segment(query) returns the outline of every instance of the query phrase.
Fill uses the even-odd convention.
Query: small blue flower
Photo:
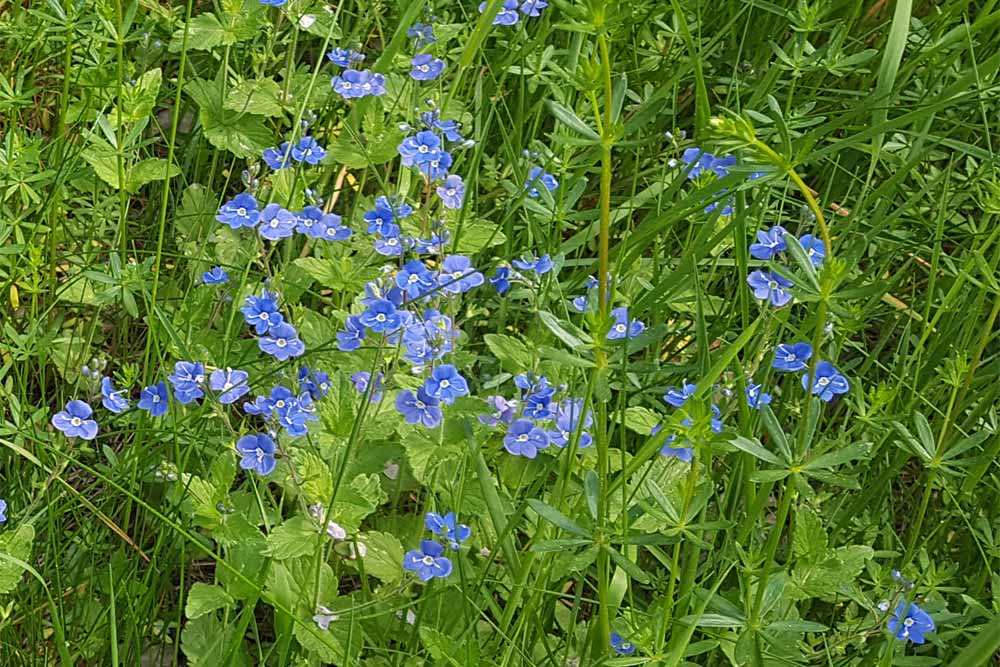
[[[115,390],[112,381],[110,377],[105,376],[102,380],[101,385],[102,403],[104,407],[114,413],[118,414],[129,409],[130,405],[128,399],[123,396],[128,394],[127,390]]]
[[[392,302],[386,299],[374,299],[368,306],[367,310],[360,315],[359,322],[365,327],[376,333],[390,333],[399,329],[402,323],[402,319],[395,306]]]
[[[553,175],[546,172],[540,167],[535,167],[530,170],[528,179],[524,187],[528,191],[528,195],[534,198],[540,195],[537,185],[540,184],[550,191],[557,189],[559,184],[557,179]]]
[[[298,379],[300,388],[308,391],[312,398],[317,400],[324,397],[328,394],[330,387],[330,381],[329,376],[325,371],[314,370],[304,366],[299,370]]]
[[[484,283],[484,276],[473,267],[468,257],[461,255],[452,255],[445,258],[441,265],[441,273],[438,278],[439,285],[445,291],[453,294],[464,293]]]
[[[821,239],[815,237],[811,234],[805,234],[797,240],[815,267],[822,267],[825,258],[826,250],[825,245]]]
[[[414,39],[416,48],[421,48],[424,46],[437,42],[437,38],[435,37],[432,25],[420,23],[416,23],[411,26],[407,32],[407,37]]]
[[[637,647],[630,642],[625,640],[623,636],[617,632],[612,632],[610,636],[610,643],[613,650],[620,655],[632,655]]]
[[[277,203],[271,203],[266,206],[260,214],[258,231],[263,238],[272,241],[290,237],[294,234],[297,223],[296,217]]]
[[[925,633],[936,631],[936,626],[932,617],[915,603],[909,603],[905,600],[901,600],[892,616],[887,622],[887,629],[894,634],[895,638],[899,640],[907,640],[917,644],[923,644],[925,640]]]
[[[683,406],[690,396],[691,396],[697,391],[697,385],[693,383],[688,383],[684,381],[680,390],[674,387],[669,387],[663,397],[664,401],[675,408],[679,408]]]
[[[259,297],[254,295],[248,295],[245,304],[241,309],[247,324],[253,327],[258,335],[263,335],[272,327],[282,324],[284,320],[278,309],[276,295],[264,290]]]
[[[659,452],[663,456],[675,458],[687,463],[691,463],[693,459],[693,448],[689,447],[674,448],[669,446],[669,444],[673,439],[672,435],[667,445],[662,446]]]
[[[463,205],[465,190],[463,179],[457,175],[452,174],[447,176],[442,184],[438,187],[436,191],[441,200],[444,207],[450,209],[460,209]]]
[[[220,266],[215,266],[209,271],[202,273],[202,281],[204,284],[211,285],[224,284],[229,281],[229,274]]]
[[[786,249],[787,243],[785,238],[786,230],[778,225],[776,225],[769,230],[757,232],[758,242],[750,245],[749,250],[751,256],[757,259],[764,260],[769,260],[779,253]]]
[[[284,142],[278,148],[273,147],[263,150],[262,157],[266,164],[273,170],[278,170],[290,167],[291,163],[290,146],[289,142]]]
[[[452,165],[453,159],[450,153],[444,150],[440,150],[428,160],[421,162],[416,165],[419,170],[423,173],[428,180],[440,180],[446,178],[449,169]]]
[[[260,0],[261,4],[270,6],[279,7],[285,5],[287,2],[287,0]]]
[[[786,305],[792,300],[792,296],[786,289],[792,286],[791,282],[778,274],[761,270],[755,270],[747,277],[747,282],[753,291],[755,298],[765,301],[769,300],[774,307],[781,307]]]
[[[504,266],[497,266],[494,276],[490,278],[489,282],[494,286],[498,294],[502,295],[511,288],[511,271],[510,267]]]
[[[504,0],[502,8],[493,20],[493,25],[501,25],[508,26],[515,25],[519,19],[518,9],[519,5],[518,0]],[[479,6],[479,12],[484,13],[488,2],[483,1]]]
[[[218,401],[223,404],[231,404],[249,392],[248,373],[244,371],[229,368],[213,370],[209,378],[209,387],[216,392],[222,392],[218,397]]]
[[[776,347],[772,363],[772,367],[780,371],[793,372],[804,370],[807,366],[807,362],[811,357],[813,353],[811,345],[805,342],[799,342],[792,344],[780,344]]]
[[[346,317],[345,326],[345,330],[336,332],[336,336],[338,341],[338,349],[342,351],[353,351],[359,349],[361,345],[361,341],[365,340],[365,326],[361,321],[360,315],[350,315]]]
[[[274,357],[280,361],[285,361],[291,358],[301,356],[305,351],[304,343],[299,339],[296,329],[287,322],[273,327],[262,337],[258,341],[258,346],[261,351]]]
[[[301,211],[293,214],[296,220],[295,232],[314,238],[321,237],[325,228],[322,223],[323,217],[323,211],[318,206],[307,206]]]
[[[396,410],[402,415],[408,424],[421,424],[428,428],[435,428],[441,421],[443,416],[439,400],[427,394],[423,387],[419,387],[415,393],[409,390],[400,391],[395,401]]]
[[[587,296],[583,295],[572,297],[571,303],[572,307],[579,313],[586,313],[590,308],[590,304]]]
[[[729,168],[736,164],[735,156],[726,156],[718,157],[699,148],[695,147],[684,150],[681,160],[684,164],[693,165],[689,171],[687,176],[689,180],[695,180],[704,174],[710,172],[717,178],[722,178],[729,174]]]
[[[612,310],[610,314],[615,321],[606,335],[609,340],[616,340],[635,337],[642,333],[645,329],[645,324],[637,319],[629,320],[628,309],[625,307],[619,307]]]
[[[341,224],[341,217],[334,214],[326,214],[321,222],[315,225],[317,228],[322,226],[322,234],[317,230],[317,238],[321,238],[328,241],[341,241],[349,239],[353,234],[353,229]]]
[[[537,17],[541,16],[541,11],[549,5],[545,0],[524,0],[520,6],[521,13],[528,17]]]
[[[365,56],[351,49],[335,48],[327,53],[327,58],[336,65],[342,67],[349,67],[354,64],[364,62]]]
[[[410,77],[415,80],[420,81],[427,81],[436,79],[443,71],[445,67],[445,61],[435,58],[430,54],[418,54],[411,59],[411,66]]]
[[[272,472],[276,466],[275,451],[275,444],[271,437],[265,434],[251,434],[241,437],[236,444],[236,451],[243,456],[239,463],[240,467],[245,470],[253,470],[262,476],[266,476]]]
[[[167,413],[168,409],[168,391],[165,383],[161,381],[156,384],[145,387],[140,394],[140,398],[137,404],[138,408],[148,411],[152,417],[158,417]]]
[[[356,391],[361,394],[367,393],[371,379],[371,373],[368,371],[362,371],[352,374],[350,377]],[[370,398],[370,402],[376,403],[381,401],[383,394],[383,376],[382,372],[377,372],[375,383]]]
[[[456,120],[450,119],[441,120],[439,116],[439,112],[435,110],[421,113],[421,122],[430,129],[435,129],[443,133],[445,137],[448,141],[455,142],[463,141],[464,138],[459,131],[460,127]]]
[[[747,405],[751,408],[760,410],[760,406],[771,404],[772,400],[772,395],[761,391],[762,384],[755,384],[749,379],[746,390]]]
[[[579,423],[582,414],[584,417],[583,425],[585,429],[593,424],[593,414],[588,410],[584,416],[583,399],[572,399],[560,403],[555,420],[557,429],[547,433],[550,442],[561,448],[570,443]],[[593,440],[591,435],[583,429],[579,438],[578,447],[582,449],[591,445]]]
[[[404,555],[403,564],[404,569],[416,573],[422,582],[426,582],[434,578],[446,578],[452,573],[452,564],[450,560],[442,555],[445,547],[434,541],[423,540],[420,544],[420,550],[411,550]]]
[[[449,512],[443,516],[434,512],[428,512],[425,517],[425,527],[433,533],[441,536],[448,540],[452,549],[457,550],[460,544],[465,541],[470,537],[472,532],[469,526],[462,524],[457,524],[457,520],[454,512]]]
[[[305,162],[311,165],[319,164],[326,157],[326,151],[313,137],[305,135],[291,151],[292,158],[300,162]]]
[[[454,366],[449,364],[443,364],[433,370],[431,376],[426,379],[423,387],[426,393],[446,404],[450,405],[459,397],[468,395],[469,391],[467,382]]]
[[[419,260],[409,260],[396,275],[395,282],[398,287],[403,290],[410,299],[417,299],[437,289],[437,281],[429,269]]]
[[[510,425],[514,420],[517,414],[518,404],[517,400],[509,400],[497,395],[493,395],[486,398],[486,402],[495,409],[491,414],[483,415],[479,415],[479,421],[490,428],[495,428],[500,422]]]
[[[98,432],[98,425],[96,421],[90,418],[93,413],[92,408],[82,400],[72,400],[67,402],[63,410],[54,415],[51,422],[55,428],[62,432],[68,437],[78,437],[84,440],[93,440]]]
[[[387,206],[382,202],[377,199],[374,208],[365,212],[362,219],[368,224],[367,233],[372,234],[378,234],[385,236],[398,235],[398,226],[394,226],[395,216],[394,212],[391,206]]]
[[[216,220],[236,230],[242,227],[252,228],[258,223],[259,217],[258,204],[255,198],[250,193],[241,193],[223,205],[216,216]]]
[[[174,374],[167,376],[167,380],[173,385],[175,398],[182,404],[188,404],[204,396],[201,385],[204,381],[204,366],[199,362],[179,361],[175,363]]]
[[[404,166],[418,166],[439,157],[442,153],[441,140],[436,134],[430,131],[424,130],[404,139],[397,148]]]
[[[552,270],[554,264],[549,254],[546,254],[540,257],[523,255],[521,259],[515,259],[511,262],[515,267],[523,271],[532,271],[540,276]]]
[[[341,74],[334,77],[331,82],[333,89],[345,99],[360,98],[368,96],[379,96],[385,94],[385,80],[384,75],[365,70],[346,69]]]
[[[829,402],[837,395],[846,393],[850,388],[848,380],[830,363],[826,361],[820,361],[816,367],[811,392],[825,402]],[[801,376],[802,387],[807,390],[809,383],[809,375],[808,371]]]
[[[519,419],[510,425],[508,432],[503,441],[505,449],[511,454],[532,459],[536,458],[538,451],[549,447],[549,438],[546,432],[527,419]]]
[[[4,499],[0,499],[0,524],[6,523],[7,519],[6,510],[7,512],[8,507],[7,503]]]

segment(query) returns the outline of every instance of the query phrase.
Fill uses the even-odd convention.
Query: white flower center
[[[446,379],[440,381],[440,388],[443,389],[450,387],[450,381]]]
[[[620,323],[615,326],[615,330],[620,333],[624,333],[626,330],[626,326]]]
[[[777,281],[772,280],[768,282],[768,285],[769,289],[777,289],[778,285]]]
[[[82,422],[82,420],[78,417],[73,417],[70,421],[73,426],[79,426]]]
[[[259,318],[263,320],[267,321],[269,317],[269,313],[267,312],[262,312],[259,314]]]
[[[279,400],[275,402],[275,407],[279,408],[279,409],[284,407],[285,405],[285,401],[283,400]]]
[[[426,145],[420,145],[417,150],[421,153],[427,153],[429,149]]]
[[[830,379],[825,377],[824,377],[817,379],[817,384],[821,386],[826,386],[830,383]]]
[[[454,188],[450,188],[446,190],[446,194],[449,196],[453,196],[456,194],[456,190]]]
[[[241,217],[246,217],[247,213],[247,209],[243,207],[239,207],[237,210],[237,215]]]
[[[422,401],[418,400],[416,400],[414,404],[416,408],[420,410],[424,410],[426,408],[426,404]]]
[[[153,403],[157,403],[161,400],[159,395],[154,394],[152,397],[152,401]]]
[[[277,340],[276,338],[276,346],[280,348],[284,348],[285,347],[287,343],[286,339],[282,338],[278,338]]]
[[[433,557],[429,555],[425,555],[421,560],[424,565],[431,566],[435,564],[434,558]]]
[[[347,90],[351,89],[351,83],[349,82],[343,82],[343,87],[346,91]]]
[[[264,451],[259,447],[255,449],[255,454],[258,462],[262,461],[265,455]]]
[[[419,71],[423,72],[425,73],[429,71],[429,67],[426,65],[422,65],[418,67]]]
[[[527,434],[521,434],[516,437],[516,441],[519,442],[524,443],[522,442],[527,442],[529,438]]]
[[[379,322],[384,322],[386,318],[385,315],[380,313],[381,314],[376,315],[375,319]]]

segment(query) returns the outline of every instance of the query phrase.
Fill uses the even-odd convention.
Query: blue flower
[[[443,60],[435,58],[430,54],[418,54],[411,59],[411,66],[410,77],[415,80],[420,81],[427,81],[436,79],[443,72],[445,65]]]
[[[751,256],[761,260],[769,260],[779,253],[786,249],[787,243],[784,237],[786,233],[785,229],[778,225],[776,225],[769,230],[757,232],[758,242],[750,245],[749,250]]]
[[[459,397],[468,395],[469,391],[467,382],[454,366],[449,364],[443,364],[433,370],[431,376],[426,379],[423,387],[426,393],[446,404],[450,405]]]
[[[734,209],[734,198],[730,196],[720,212],[720,215],[725,216],[733,215]],[[719,201],[713,201],[704,207],[704,213],[708,214],[715,210],[719,205]],[[722,197],[727,191],[724,189],[715,193],[712,197]]]
[[[932,617],[914,602],[909,603],[905,600],[901,600],[892,616],[887,622],[887,629],[894,634],[896,639],[910,641],[916,644],[924,644],[926,633],[935,631],[936,626]]]
[[[376,240],[374,247],[375,252],[384,256],[401,256],[409,239],[405,239],[401,238],[398,226],[393,225],[392,235],[387,237]]]
[[[168,409],[168,393],[166,385],[162,380],[156,384],[145,387],[140,394],[140,398],[137,404],[138,408],[148,411],[152,417],[158,417],[167,413]]]
[[[295,231],[310,237],[317,238],[322,237],[325,227],[323,220],[324,215],[322,209],[316,206],[307,206],[301,211],[293,214],[296,220],[296,226]]]
[[[258,346],[261,351],[274,357],[280,361],[285,361],[291,358],[301,356],[305,351],[304,343],[298,338],[297,330],[289,324],[283,323],[273,327],[262,337],[258,341]]]
[[[7,503],[4,499],[0,499],[0,524],[6,523],[7,519],[6,510],[7,512],[8,507]]]
[[[259,297],[252,295],[247,296],[245,304],[241,309],[247,324],[253,327],[258,335],[263,335],[272,327],[280,325],[284,322],[283,317],[279,311],[276,296],[264,289]]]
[[[391,206],[385,206],[383,202],[376,200],[374,208],[365,212],[363,216],[363,220],[368,223],[367,233],[372,234],[379,234],[384,236],[393,235],[394,227],[393,223],[395,219],[395,215]],[[398,235],[398,226],[395,226],[395,231]]]
[[[829,402],[837,395],[846,393],[850,388],[848,380],[830,363],[826,361],[820,361],[816,366],[811,393],[818,396],[825,402]],[[807,390],[809,383],[809,375],[808,371],[801,376],[802,387]]]
[[[510,425],[516,417],[518,405],[518,400],[512,400],[509,401],[501,396],[493,395],[486,398],[486,402],[495,409],[492,413],[485,415],[479,415],[479,421],[490,428],[495,428],[500,422]]]
[[[508,432],[503,441],[505,449],[511,454],[532,459],[536,457],[538,451],[549,447],[549,439],[547,433],[528,419],[519,419],[510,425]]]
[[[452,255],[445,258],[441,266],[441,273],[438,279],[439,284],[444,291],[455,294],[466,292],[484,283],[484,276],[473,268],[468,257],[461,255]]]
[[[311,165],[319,164],[326,157],[326,151],[312,136],[304,136],[291,151],[292,158],[300,162],[305,162]]]
[[[680,390],[674,387],[669,387],[663,397],[664,401],[675,408],[679,408],[683,406],[689,397],[693,395],[697,389],[697,385],[692,383],[688,383],[684,381]]]
[[[333,89],[345,99],[360,98],[368,96],[379,96],[385,94],[385,80],[384,75],[365,70],[346,69],[340,75],[334,76],[331,82]]]
[[[229,280],[229,274],[220,266],[215,266],[209,271],[202,273],[202,282],[209,285],[226,284]]]
[[[403,320],[392,302],[386,299],[374,299],[360,316],[359,321],[362,325],[376,333],[390,333],[400,328]]]
[[[628,311],[627,307],[619,307],[614,309],[610,313],[614,320],[614,323],[608,331],[607,336],[608,340],[617,340],[627,338],[633,338],[637,336],[645,330],[645,324],[637,319],[629,320]]]
[[[769,405],[772,401],[772,395],[761,391],[762,384],[755,384],[749,379],[746,390],[747,405],[751,408],[759,410],[761,405]]]
[[[308,393],[304,393],[297,397],[284,387],[279,388],[287,393],[287,397],[275,398],[276,391],[272,389],[272,398],[273,412],[279,424],[289,436],[304,436],[308,431],[306,421],[318,421],[319,417],[315,413],[311,397]]]
[[[825,259],[826,249],[825,245],[821,239],[815,237],[811,234],[805,234],[797,240],[814,266],[821,267]]]
[[[216,392],[222,392],[218,397],[218,401],[223,404],[231,404],[249,392],[248,373],[243,370],[224,369],[216,369],[210,374],[209,381],[210,388]]]
[[[547,7],[548,3],[543,0],[524,0],[520,6],[521,13],[528,17],[537,17],[541,16],[541,10]]]
[[[353,351],[359,349],[361,345],[361,341],[365,339],[365,326],[361,321],[361,317],[357,315],[350,315],[346,317],[345,326],[345,330],[336,332],[336,336],[338,341],[338,349],[342,351]]]
[[[630,642],[625,640],[623,636],[617,632],[612,632],[610,635],[610,641],[611,647],[618,655],[632,655],[637,647]]]
[[[167,380],[173,385],[175,398],[182,404],[188,404],[204,396],[201,385],[204,381],[204,366],[199,362],[179,361],[175,363],[174,374],[167,376]]]
[[[459,131],[459,125],[456,120],[450,119],[441,120],[439,116],[439,112],[435,110],[421,113],[421,122],[430,129],[435,129],[444,134],[445,138],[449,141],[456,142],[463,141],[464,138]]]
[[[450,153],[444,150],[440,150],[433,156],[429,160],[421,162],[415,166],[430,180],[437,180],[444,179],[448,174],[448,170],[452,165],[453,159]]]
[[[460,209],[463,205],[465,190],[463,179],[460,176],[452,174],[447,176],[442,184],[438,187],[436,191],[441,200],[444,207],[450,209]]]
[[[502,8],[493,20],[493,25],[503,25],[507,26],[514,25],[518,22],[519,18],[518,9],[519,4],[517,0],[504,0]],[[479,12],[484,13],[488,2],[483,1],[479,6]]]
[[[105,376],[102,380],[101,385],[102,403],[104,407],[112,412],[117,414],[129,409],[130,405],[128,400],[123,395],[128,394],[127,390],[115,390],[112,381],[110,377]]]
[[[554,264],[549,254],[546,254],[540,257],[523,255],[521,259],[515,259],[511,262],[515,267],[523,271],[532,271],[540,276],[552,270]]]
[[[266,164],[273,170],[280,170],[291,166],[290,146],[288,142],[284,142],[277,148],[273,147],[263,150],[262,157]]]
[[[407,32],[407,37],[414,39],[416,48],[421,48],[429,44],[437,42],[437,38],[435,37],[432,25],[420,23],[416,23],[411,26]]]
[[[335,48],[327,53],[327,58],[336,65],[342,67],[349,67],[353,64],[363,62],[366,56],[351,49]]]
[[[362,394],[368,391],[369,385],[371,381],[371,373],[368,371],[361,371],[353,374],[350,377],[356,391]],[[383,387],[383,376],[382,372],[377,372],[375,381],[370,398],[370,402],[375,403],[380,402],[383,395],[382,389]]]
[[[417,133],[413,136],[407,137],[398,145],[397,150],[401,157],[403,166],[418,166],[439,157],[442,151],[441,146],[441,139],[433,132],[425,130]]]
[[[559,184],[557,179],[553,175],[546,172],[540,167],[535,167],[530,170],[528,179],[524,187],[528,191],[528,195],[534,198],[540,195],[537,185],[540,184],[550,191],[557,189]]]
[[[96,421],[90,418],[93,412],[92,408],[82,400],[72,400],[65,404],[64,410],[56,413],[52,418],[51,422],[55,428],[62,432],[68,437],[78,437],[84,440],[91,440],[95,438],[98,432],[98,425]]]
[[[328,241],[341,241],[349,239],[353,234],[353,229],[341,224],[341,217],[334,214],[325,214],[322,221],[315,225],[316,228],[322,227],[321,233],[317,228],[316,232],[316,238],[321,238]]]
[[[282,6],[286,4],[287,0],[260,0],[260,4],[271,6],[278,7]]]
[[[260,214],[258,231],[263,238],[273,241],[292,236],[297,225],[297,221],[294,215],[276,203],[271,203],[266,206]]]
[[[813,351],[811,345],[805,342],[799,342],[792,344],[780,344],[776,347],[772,363],[772,367],[780,371],[795,372],[803,370],[807,367],[807,361],[811,358]]]
[[[255,198],[250,193],[241,193],[223,205],[216,216],[216,220],[236,230],[242,227],[252,228],[258,223],[259,217],[258,204]]]
[[[324,397],[328,394],[330,387],[330,382],[328,374],[323,371],[313,370],[308,367],[303,366],[299,371],[298,378],[300,388],[308,391],[312,398],[317,400]]]
[[[590,304],[587,296],[582,295],[571,298],[571,306],[579,313],[586,313],[590,308]]]
[[[470,537],[472,532],[469,526],[462,524],[456,524],[457,520],[454,512],[449,512],[443,516],[434,512],[428,512],[425,517],[425,527],[433,533],[441,536],[448,540],[452,549],[457,550],[460,544],[465,541]]]
[[[687,176],[689,180],[695,180],[705,173],[710,172],[718,178],[722,178],[729,174],[729,168],[736,164],[735,156],[726,156],[718,157],[699,148],[695,147],[686,149],[683,153],[681,159],[684,164],[693,165],[689,171]]]
[[[396,285],[405,292],[410,299],[417,299],[435,290],[437,286],[437,282],[434,276],[420,260],[409,260],[397,274],[395,280]]]
[[[583,399],[572,399],[560,403],[556,417],[556,429],[547,432],[550,442],[561,448],[570,443],[579,423],[582,414],[584,417],[583,424],[584,428],[590,427],[593,423],[593,414],[588,410],[584,416],[583,404]],[[577,447],[586,448],[592,444],[592,436],[587,431],[582,430]]]
[[[768,300],[776,307],[781,307],[788,304],[792,300],[792,296],[786,289],[792,286],[792,283],[778,274],[761,270],[755,270],[747,277],[747,282],[753,291],[754,297],[760,300]]]
[[[510,267],[504,266],[497,266],[494,276],[490,278],[489,282],[494,286],[498,294],[502,295],[511,288],[511,284],[510,280],[511,276],[511,271]]]
[[[443,416],[438,399],[427,394],[423,387],[419,387],[415,393],[409,390],[400,391],[395,401],[396,410],[403,416],[407,424],[415,424],[419,423],[428,428],[435,428],[441,421]]]
[[[241,437],[236,444],[236,451],[243,456],[239,463],[240,467],[245,470],[254,470],[262,476],[266,476],[272,472],[276,466],[275,451],[275,444],[271,437],[265,434],[251,434]]]
[[[404,569],[416,573],[422,582],[426,582],[434,578],[446,578],[452,573],[452,564],[450,560],[442,555],[445,547],[434,541],[423,540],[420,544],[420,550],[411,550],[404,555],[403,564]]]

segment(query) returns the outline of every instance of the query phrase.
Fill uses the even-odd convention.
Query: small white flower
[[[347,534],[346,530],[334,521],[329,521],[327,525],[326,531],[329,537],[336,541],[346,540]]]
[[[399,464],[392,461],[387,461],[384,466],[383,474],[389,479],[394,481],[398,479],[400,468]]]
[[[317,605],[317,612],[313,617],[314,621],[320,629],[325,631],[328,630],[331,622],[338,620],[338,615],[334,614],[330,609],[322,605]]]
[[[303,29],[307,29],[315,23],[316,19],[314,15],[309,14],[305,14],[300,17],[299,22],[299,26]]]

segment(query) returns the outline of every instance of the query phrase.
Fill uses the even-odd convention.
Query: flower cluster
[[[775,271],[757,269],[749,274],[747,281],[757,299],[770,302],[774,307],[781,307],[788,304],[793,299],[788,289],[793,283]],[[759,260],[773,260],[788,248],[787,233],[783,227],[776,225],[770,229],[757,232],[758,241],[749,246],[750,255]],[[797,239],[792,236],[792,243],[798,243],[815,267],[822,266],[826,252],[824,242],[810,234],[806,234]]]
[[[667,404],[675,408],[680,408],[684,406],[692,395],[697,391],[697,385],[683,381],[681,388],[669,387],[662,398]],[[676,438],[676,435],[670,435],[660,450],[661,455],[673,457],[685,462],[690,463],[693,459],[693,447],[671,447]],[[713,433],[722,433],[723,425],[720,408],[712,403],[711,408],[712,416],[710,422],[710,427]],[[693,422],[688,418],[684,418],[680,424],[687,428],[691,427]],[[652,429],[651,435],[658,433],[661,427],[657,426]]]
[[[500,10],[493,20],[493,25],[511,26],[518,23],[521,15],[527,18],[536,18],[541,16],[541,11],[549,5],[545,0],[504,0]],[[479,6],[480,13],[484,13],[489,2],[483,1]]]
[[[258,346],[260,350],[282,362],[300,356],[305,353],[305,345],[298,337],[298,332],[283,316],[278,308],[278,295],[265,289],[257,296],[252,294],[247,296],[245,304],[241,309],[246,323],[252,327],[258,336]]]
[[[305,163],[311,165],[318,165],[326,156],[326,151],[313,137],[303,136],[297,144],[293,146],[288,142],[284,142],[278,147],[272,147],[264,150],[262,156],[265,163],[273,170],[278,170],[291,167],[293,162]]]
[[[813,354],[812,346],[804,342],[799,342],[791,344],[779,344],[775,350],[772,367],[777,370],[785,372],[802,372],[801,381],[802,386],[825,402],[829,402],[837,395],[847,393],[850,388],[849,382],[834,365],[827,361],[822,360],[817,363],[810,388],[809,361]]]
[[[242,228],[256,228],[262,238],[272,241],[288,238],[297,233],[313,238],[330,241],[341,241],[351,237],[352,230],[342,224],[340,215],[325,212],[317,206],[306,206],[302,211],[295,213],[289,211],[277,203],[269,203],[261,211],[255,197],[249,193],[241,193],[222,205],[215,219],[235,230]],[[218,266],[211,271],[202,275],[203,281],[207,284],[220,284],[228,281],[228,275]]]
[[[444,556],[444,546],[435,540],[421,540],[419,550],[411,550],[404,555],[403,568],[416,574],[423,583],[435,578],[444,578],[450,575],[453,568],[451,560]],[[460,544],[471,536],[471,529],[463,524],[458,524],[454,512],[449,512],[444,515],[429,511],[425,517],[425,525],[428,530],[446,540],[452,550],[459,550]]]

